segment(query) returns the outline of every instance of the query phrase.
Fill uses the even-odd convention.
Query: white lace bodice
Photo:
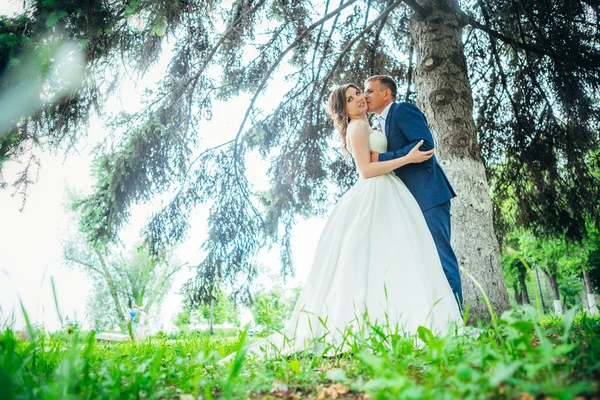
[[[369,136],[369,143],[370,149],[379,153],[385,153],[387,150],[387,138],[380,130],[376,130],[371,132]],[[351,144],[352,143],[347,139],[346,143],[348,151],[354,156],[353,150]]]

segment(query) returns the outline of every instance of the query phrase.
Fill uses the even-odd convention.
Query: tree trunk
[[[536,282],[537,288],[541,303],[542,313],[544,313],[545,307],[544,299],[540,281],[539,274],[539,270],[537,266],[535,268]]]
[[[210,334],[211,336],[214,335],[214,299],[211,299],[210,303],[209,316]]]
[[[447,174],[458,195],[452,202],[452,241],[460,266],[466,269],[483,287],[496,313],[500,313],[510,308],[509,298],[501,267],[499,245],[493,229],[492,205],[483,162],[477,140],[473,112],[472,94],[462,40],[462,27],[456,15],[459,6],[452,0],[422,0],[418,3],[431,11],[423,15],[414,14],[411,24],[411,32],[416,58],[414,81],[416,89],[417,106],[424,112],[436,142],[436,154]],[[462,278],[465,303],[469,305],[472,316],[486,320],[490,318],[487,307],[474,283],[463,274]]]
[[[519,272],[518,278],[520,289],[521,287],[521,292],[523,303],[524,304],[531,304],[531,302],[528,294],[526,282],[526,275],[527,273],[523,266],[523,270]]]
[[[515,299],[517,304],[520,305],[524,302],[523,301],[520,291],[519,293],[519,285],[517,282],[513,282],[513,287],[515,295]]]
[[[112,279],[108,270],[105,259],[99,251],[95,251],[98,258],[101,264],[103,275],[111,296],[112,297],[118,320],[124,323],[127,323],[127,319],[125,315],[125,310],[122,308],[118,294],[118,291],[116,285]]]
[[[553,295],[554,311],[557,316],[562,316],[562,305],[560,300],[560,296],[556,273],[545,272],[548,276]]]
[[[583,269],[583,273],[585,289],[587,297],[587,302],[588,306],[586,311],[593,315],[598,314],[598,310],[597,306],[595,302],[595,297],[592,288],[589,273],[584,267]]]

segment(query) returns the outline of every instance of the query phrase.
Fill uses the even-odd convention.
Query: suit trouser
[[[462,310],[463,297],[462,292],[462,287],[457,258],[451,246],[451,229],[450,206],[450,201],[447,202],[428,210],[424,212],[425,219],[435,242],[444,272],[457,300],[460,309]]]

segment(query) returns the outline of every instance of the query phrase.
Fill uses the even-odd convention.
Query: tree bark
[[[558,283],[556,273],[553,273],[546,271],[553,294],[554,308],[555,313],[558,317],[562,315],[562,305],[560,301],[560,295]]]
[[[416,89],[417,106],[424,112],[436,142],[436,154],[458,195],[452,202],[452,241],[460,266],[466,269],[482,285],[496,313],[500,313],[510,308],[507,288],[502,274],[499,245],[493,229],[492,206],[484,165],[477,141],[473,112],[472,91],[468,77],[466,60],[462,40],[462,27],[458,18],[459,5],[454,0],[420,0],[419,4],[430,11],[421,14],[415,13],[411,21],[411,32],[416,59],[414,81]],[[470,306],[470,315],[485,320],[490,318],[487,307],[474,283],[463,275],[462,279],[465,304]]]
[[[104,258],[100,252],[96,250],[96,254],[101,264],[104,278],[109,289],[109,292],[112,297],[117,316],[119,321],[127,323],[127,318],[125,317],[124,310],[121,305],[121,303],[118,295],[118,291],[116,285],[112,279],[109,272]]]
[[[513,288],[514,290],[516,303],[519,305],[523,304],[523,301],[521,293],[519,291],[519,284],[516,282],[513,283]]]
[[[587,310],[590,314],[595,315],[599,313],[598,308],[595,302],[595,298],[592,287],[588,271],[583,267],[583,273],[585,289],[587,297],[587,303],[588,305]]]
[[[214,299],[211,299],[210,304],[210,315],[209,319],[210,331],[210,335],[213,336],[214,334]]]
[[[523,266],[523,270],[519,270],[518,279],[519,285],[521,289],[521,293],[523,304],[531,304],[531,302],[528,294],[526,282],[526,277],[527,271],[526,271]]]

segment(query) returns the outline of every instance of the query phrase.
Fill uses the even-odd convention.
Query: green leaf
[[[471,376],[473,370],[472,369],[468,364],[464,363],[463,363],[458,366],[458,367],[456,371],[456,375],[461,379],[467,381]]]
[[[339,368],[336,368],[326,373],[326,377],[331,380],[337,382],[345,383],[347,380],[344,370]]]
[[[560,344],[562,345],[557,345],[552,351],[552,355],[555,357],[565,355],[571,352],[576,346],[573,344]]]
[[[153,29],[153,33],[158,36],[163,36],[165,33],[166,29],[168,25],[166,17],[162,16],[160,16],[156,21],[155,25]]]
[[[430,346],[435,343],[435,338],[433,334],[430,330],[423,326],[419,326],[417,330],[418,336],[423,342],[429,346]]]
[[[490,381],[491,385],[495,386],[511,377],[515,372],[522,364],[519,360],[514,362],[507,365],[503,362],[499,362],[494,369]]]
[[[301,371],[300,364],[299,360],[295,359],[290,362],[290,368],[295,375],[300,375]]]
[[[382,370],[384,365],[384,360],[372,354],[368,353],[361,353],[357,355],[358,359],[362,361],[364,365],[371,369],[375,373],[376,373]]]
[[[125,18],[129,18],[131,15],[135,14],[138,10],[138,5],[139,7],[138,1],[134,0],[126,7],[125,12]]]
[[[59,20],[67,15],[67,12],[63,11],[55,11],[50,14],[46,22],[46,27],[50,28],[56,25]]]
[[[576,308],[572,308],[572,309],[568,311],[564,314],[562,318],[562,322],[564,327],[564,332],[562,336],[562,340],[563,342],[567,342],[571,328],[577,312],[578,311]]]

